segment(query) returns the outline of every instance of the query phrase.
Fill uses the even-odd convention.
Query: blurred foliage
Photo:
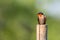
[[[35,26],[34,22],[35,20],[34,19],[34,15],[33,17],[34,13],[35,12],[33,12],[35,8],[34,6],[34,2],[31,0],[30,1],[24,0],[26,1],[22,0],[1,0],[3,1],[0,0],[0,40],[35,40],[35,37],[32,37],[32,34],[34,36],[36,35],[32,33],[35,33],[34,29],[35,30],[34,24]]]
[[[36,40],[36,27],[37,21],[37,17],[35,13],[37,13],[37,10],[35,8],[35,1],[33,0],[0,0],[0,40]],[[60,38],[59,39],[60,35],[58,34],[60,34],[59,29],[60,31],[59,26],[60,22],[55,20],[56,19],[50,18],[52,17],[47,16],[48,30],[48,40],[59,40]]]

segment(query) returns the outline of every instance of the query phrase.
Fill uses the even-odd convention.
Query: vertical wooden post
[[[37,39],[35,40],[47,40],[47,26],[45,25],[39,25],[38,23],[37,28]]]

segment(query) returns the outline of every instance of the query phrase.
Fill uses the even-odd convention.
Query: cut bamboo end
[[[36,31],[37,30],[36,32],[37,36],[36,35],[37,39],[35,40],[47,40],[47,25],[46,24],[42,25],[39,25],[38,23],[37,27]]]

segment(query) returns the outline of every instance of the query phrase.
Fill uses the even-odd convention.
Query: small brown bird
[[[41,12],[39,12],[38,15],[38,24],[42,25],[40,24],[46,24],[46,16]]]

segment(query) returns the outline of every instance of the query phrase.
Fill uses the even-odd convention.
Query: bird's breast
[[[39,16],[39,20],[40,24],[44,24],[44,16],[42,15],[43,16]]]

